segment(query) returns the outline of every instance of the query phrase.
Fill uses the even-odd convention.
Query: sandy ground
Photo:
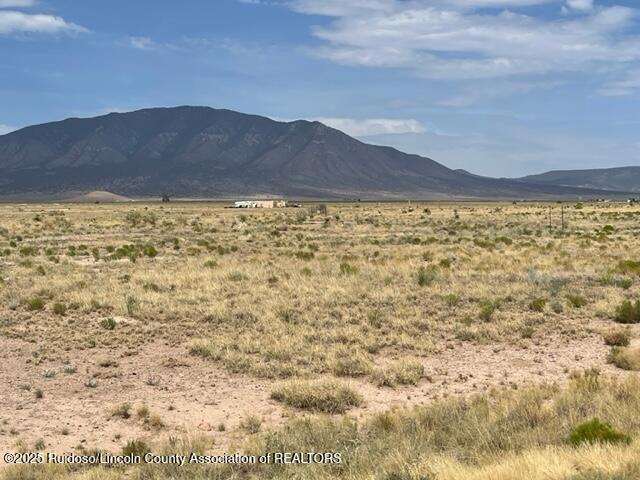
[[[133,353],[123,347],[68,352],[66,360],[34,361],[39,344],[0,336],[0,452],[15,451],[19,442],[32,451],[36,441],[43,439],[46,451],[61,453],[97,448],[118,452],[128,439],[142,439],[153,445],[169,436],[199,432],[213,437],[216,452],[230,452],[248,434],[239,425],[246,416],[255,415],[262,419],[264,427],[276,426],[292,416],[305,414],[284,407],[270,399],[271,382],[227,373],[211,361],[189,355],[185,345],[172,346],[158,341],[139,348]],[[568,341],[552,337],[518,346],[504,345],[475,345],[459,342],[450,343],[441,353],[423,359],[427,377],[416,387],[379,388],[363,379],[349,381],[365,398],[367,404],[349,414],[360,416],[394,407],[421,404],[450,395],[465,395],[495,387],[517,387],[525,384],[566,381],[571,371],[595,367],[612,374],[616,370],[605,362],[608,350],[599,336],[595,334],[579,340]],[[164,425],[160,430],[149,427],[136,414],[137,407],[144,404],[160,417]],[[114,407],[125,402],[132,404],[131,417],[127,419],[110,416]],[[118,364],[106,367],[98,365],[103,358],[114,359]],[[65,373],[65,364],[77,368],[76,373]],[[91,377],[97,384],[93,387],[86,386]],[[42,398],[35,398],[38,387],[42,392]]]

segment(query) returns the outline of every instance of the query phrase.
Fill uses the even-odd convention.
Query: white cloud
[[[67,21],[60,17],[46,14],[28,14],[21,12],[10,10],[0,10],[0,34],[31,33],[79,33],[88,31],[86,28]]]
[[[3,135],[11,132],[16,130],[17,128],[2,124],[0,124],[0,135]]]
[[[151,39],[147,37],[139,37],[133,36],[129,38],[129,42],[130,46],[136,49],[143,50],[153,50],[158,48],[160,46],[156,42]]]
[[[34,0],[0,0],[0,8],[25,8],[34,6],[37,2]]]
[[[640,69],[628,72],[622,79],[610,82],[604,85],[604,87],[598,92],[602,95],[607,96],[628,96],[636,93],[640,93]]]
[[[443,99],[437,102],[437,105],[445,107],[467,107],[489,100],[516,95],[523,95],[536,90],[548,90],[563,84],[559,81],[533,82],[494,80],[487,81],[477,81],[472,84],[467,86],[463,86],[457,94]]]
[[[303,117],[308,121],[317,121],[355,137],[363,137],[375,135],[390,134],[419,133],[426,132],[427,128],[419,121],[412,119],[369,118],[361,119],[338,117]],[[274,120],[284,122],[295,121],[289,118],[275,117],[270,117]]]
[[[567,0],[567,6],[573,10],[586,11],[592,10],[594,6],[593,4],[593,0]]]
[[[340,64],[370,67],[404,69],[422,78],[464,81],[529,76],[544,76],[572,73],[595,75],[613,68],[623,72],[640,64],[640,36],[636,29],[640,10],[621,6],[599,6],[588,0],[357,0],[347,2],[342,0],[290,0],[285,4],[297,12],[331,17],[330,22],[314,27],[311,33],[323,43],[307,49],[314,54]],[[553,2],[581,15],[536,16],[519,13],[519,7]]]
[[[419,121],[412,119],[397,119],[379,118],[363,119],[339,118],[317,117],[309,120],[315,120],[324,124],[342,131],[350,135],[359,137],[382,134],[422,133],[427,130]]]

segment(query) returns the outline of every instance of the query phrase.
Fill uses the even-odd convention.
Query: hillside
[[[331,198],[488,198],[534,198],[591,195],[596,193],[585,190],[486,178],[452,170],[428,158],[403,153],[393,148],[368,145],[320,123],[307,121],[279,122],[263,117],[204,107],[149,108],[129,113],[115,113],[88,119],[73,118],[62,121],[27,127],[0,137],[0,196],[57,195],[63,192],[107,191],[124,196],[157,196],[163,193],[178,197],[220,197],[238,195],[277,195]]]
[[[519,180],[547,185],[565,186],[635,192],[640,192],[640,167],[620,167],[618,168],[574,170],[564,170],[552,171],[537,175],[526,176]]]

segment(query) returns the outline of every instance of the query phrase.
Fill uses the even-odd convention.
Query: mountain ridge
[[[203,197],[224,197],[256,194],[303,197],[380,199],[389,198],[539,198],[595,195],[598,191],[553,185],[542,185],[521,180],[493,179],[453,170],[429,158],[401,152],[395,148],[367,144],[319,122],[301,120],[282,122],[261,116],[207,107],[182,106],[143,109],[125,113],[115,113],[89,118],[73,118],[31,126],[0,136],[0,195],[57,195],[61,192],[106,190],[122,196],[157,196],[164,193],[174,196]]]
[[[549,185],[578,187],[579,188],[593,188],[611,190],[616,190],[640,193],[640,166],[626,166],[624,167],[601,168],[593,169],[561,170],[554,170],[534,175],[530,175],[517,179],[525,182]]]

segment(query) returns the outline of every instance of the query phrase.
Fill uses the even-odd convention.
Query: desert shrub
[[[136,314],[139,310],[140,307],[139,302],[135,296],[131,295],[127,295],[126,300],[126,307],[128,315],[132,316]]]
[[[152,245],[146,245],[142,247],[142,253],[146,256],[152,258],[157,257],[158,253],[157,249]]]
[[[150,450],[146,443],[140,440],[130,440],[122,449],[122,454],[126,456],[128,455],[144,457],[145,454],[150,452]]]
[[[460,303],[460,296],[455,294],[446,294],[444,298],[445,303],[451,307],[456,306]]]
[[[504,236],[500,236],[495,238],[495,242],[498,243],[502,243],[505,245],[511,245],[513,244],[513,240],[511,238]]]
[[[594,418],[575,427],[572,431],[569,437],[569,442],[574,446],[578,446],[585,443],[591,444],[600,443],[607,443],[614,444],[621,443],[628,444],[632,441],[629,436],[615,430],[610,424],[601,422],[598,418]]]
[[[116,325],[116,321],[112,318],[108,318],[100,321],[100,325],[103,329],[108,330],[110,331],[115,329],[117,324]]]
[[[227,279],[230,281],[237,282],[244,281],[248,280],[248,276],[241,272],[237,271],[232,271],[227,275]]]
[[[626,324],[631,324],[640,323],[640,300],[638,300],[634,303],[629,300],[625,300],[617,307],[615,315],[615,321],[619,323]]]
[[[568,300],[572,307],[576,308],[580,308],[584,306],[588,303],[585,297],[579,294],[568,294],[567,293],[566,298]]]
[[[614,330],[611,330],[602,334],[605,344],[611,346],[625,347],[630,344],[631,334],[630,330],[622,329],[618,329]]]
[[[624,370],[635,371],[640,370],[640,348],[626,347],[613,347],[608,357],[608,361],[618,367]]]
[[[563,306],[561,302],[559,301],[555,301],[551,304],[551,308],[554,313],[558,314],[563,312]]]
[[[308,251],[299,251],[294,255],[299,259],[308,261],[314,258],[314,252]]]
[[[352,275],[357,273],[358,269],[354,266],[346,262],[344,262],[340,264],[340,270],[341,274],[346,275]]]
[[[370,373],[372,369],[372,363],[367,354],[363,351],[347,348],[341,348],[335,352],[330,361],[330,366],[333,373],[338,376],[345,376],[354,377],[366,375]]]
[[[45,301],[40,297],[32,297],[26,301],[26,306],[29,311],[39,311],[44,309],[45,305]]]
[[[629,274],[640,275],[640,261],[628,260],[623,260],[618,263],[616,270],[620,273],[625,274]]]
[[[130,225],[134,227],[138,226],[149,225],[153,226],[156,224],[157,218],[155,214],[151,212],[144,213],[137,211],[129,211],[125,217],[125,221]]]
[[[418,285],[422,287],[431,285],[435,281],[437,277],[437,273],[436,273],[435,269],[431,268],[420,267],[417,274],[417,281]]]
[[[478,315],[480,319],[486,322],[490,320],[494,313],[497,307],[495,302],[487,301],[483,301],[480,305],[480,310]]]
[[[25,246],[27,247],[22,247],[19,251],[20,255],[24,257],[27,256],[35,256],[38,254],[38,250],[35,247],[31,246]]]
[[[131,404],[127,403],[123,403],[119,405],[118,405],[112,409],[111,413],[111,417],[118,417],[123,419],[127,419],[130,418],[131,414],[130,412],[131,408]]]
[[[424,366],[419,361],[411,360],[404,360],[382,369],[378,369],[373,372],[371,379],[376,385],[393,387],[397,385],[417,385],[424,375]]]
[[[449,258],[445,258],[440,260],[439,265],[440,267],[445,268],[447,269],[451,267],[452,263],[450,259]]]
[[[600,278],[599,281],[600,285],[609,286],[620,288],[627,290],[633,285],[633,281],[631,278],[624,276],[614,275],[610,273],[607,273]]]
[[[251,434],[254,434],[259,432],[261,428],[262,424],[262,420],[258,417],[254,415],[250,415],[241,421],[240,426],[244,430]]]
[[[53,311],[56,315],[60,315],[62,316],[66,314],[67,308],[65,304],[60,302],[56,302],[53,306]]]
[[[355,391],[347,385],[334,381],[328,380],[306,381],[296,380],[277,386],[272,390],[271,397],[275,400],[296,408],[307,410],[333,414],[342,414],[352,407],[361,405],[363,401],[362,397]]]
[[[473,241],[474,245],[483,248],[490,250],[494,248],[495,246],[494,242],[490,241],[492,240],[475,238]]]
[[[149,282],[144,284],[143,283],[143,288],[145,291],[160,292],[161,290],[160,286],[155,283],[151,282]]]
[[[370,325],[375,328],[381,328],[383,324],[384,320],[384,316],[383,312],[377,309],[367,312],[367,320]]]
[[[546,299],[542,298],[534,298],[529,304],[529,309],[533,311],[540,312],[544,311],[544,309],[546,305]]]

